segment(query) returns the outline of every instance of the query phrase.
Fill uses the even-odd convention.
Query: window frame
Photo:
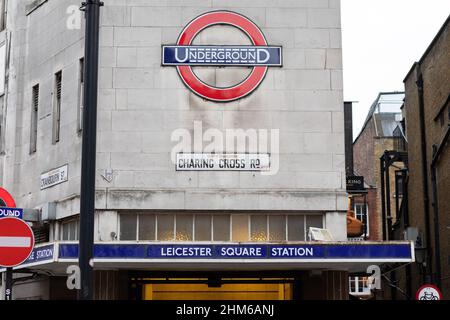
[[[80,233],[80,221],[79,217],[75,218],[71,218],[64,220],[60,221],[59,236],[59,241],[66,242],[75,241],[79,241],[80,236],[79,231]],[[63,239],[64,231],[64,227],[72,224],[75,223],[75,239]],[[70,230],[68,230],[68,238],[70,238]]]
[[[119,213],[118,218],[118,241],[158,242],[209,242],[227,242],[234,243],[233,236],[233,219],[237,216],[245,217],[247,224],[247,232],[248,240],[240,242],[257,243],[299,242],[308,242],[307,218],[311,216],[316,216],[321,218],[322,227],[325,228],[325,214],[304,213],[298,214],[278,214],[256,213],[239,213],[234,214],[220,213],[208,213],[204,214],[192,213],[181,214],[173,213],[155,213],[135,212],[131,211]],[[177,224],[178,216],[188,215],[192,217],[192,240],[177,240]],[[121,217],[125,215],[136,215],[135,226],[136,227],[134,239],[121,240],[121,230],[122,226]],[[262,241],[252,240],[252,216],[264,216],[266,224],[266,240]],[[151,215],[154,217],[154,239],[150,240],[140,240],[140,222],[141,216],[148,216]],[[229,223],[228,240],[214,240],[215,218],[218,216],[224,216],[228,217]],[[173,216],[173,228],[172,226],[173,239],[169,240],[160,240],[159,237],[160,230],[159,225],[159,217],[164,215],[169,215]],[[210,219],[210,240],[196,240],[196,222],[198,216],[208,216]],[[303,239],[297,240],[289,240],[289,217],[299,217],[303,222]],[[282,218],[282,224],[284,227],[284,239],[280,240],[270,240],[270,221],[272,217],[278,217]]]
[[[6,28],[6,20],[7,16],[6,14],[7,10],[6,5],[7,4],[6,0],[0,0],[0,32],[4,31]]]
[[[356,277],[350,276],[349,279],[349,294],[357,296],[362,296],[369,295],[371,294],[371,290],[369,287],[369,281],[368,277],[362,277],[354,276]],[[352,282],[354,285],[354,290],[352,290]]]
[[[355,218],[364,223],[364,220],[360,220],[357,216],[362,214],[358,214],[357,207],[363,208],[361,210],[363,211],[364,205],[366,209],[365,215],[366,219],[366,228],[365,226],[366,232],[366,236],[369,237],[370,235],[370,231],[369,233],[370,228],[369,213],[369,209],[368,204],[360,203],[355,203],[354,206]]]

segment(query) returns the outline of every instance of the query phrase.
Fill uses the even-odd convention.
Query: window
[[[75,241],[79,240],[79,220],[77,219],[75,220],[69,220],[61,223],[61,227],[60,238],[63,241]]]
[[[355,215],[357,219],[366,224],[366,235],[369,236],[369,221],[368,210],[368,206],[363,203],[356,203],[355,206]]]
[[[195,231],[194,240],[197,241],[211,241],[212,237],[212,217],[209,215],[196,215],[195,218]],[[229,221],[228,224],[229,226]]]
[[[282,215],[269,215],[269,241],[286,241],[286,216]]]
[[[213,241],[230,241],[230,236],[231,232],[230,227],[230,216],[228,215],[213,215]]]
[[[300,215],[296,216],[293,215],[288,217],[288,240],[291,241],[305,241],[305,217]]]
[[[249,242],[283,242],[287,240],[292,241],[306,241],[306,230],[310,227],[323,228],[323,215],[311,215],[297,214],[293,215],[261,214],[180,214],[125,213],[120,214],[119,241],[186,241]]]
[[[38,123],[38,118],[39,96],[39,85],[35,85],[32,89],[32,103],[31,114],[30,135],[30,154],[35,153],[37,149]]]
[[[79,132],[82,131],[83,127],[83,119],[84,99],[84,58],[81,58],[79,62],[79,75],[78,96],[78,100],[77,121],[77,129]]]
[[[268,224],[267,226],[268,220],[267,222],[268,216],[266,215],[252,215],[251,218],[251,241],[259,242],[263,242],[267,241],[267,234]]]
[[[306,216],[306,232],[308,232],[310,227],[319,228],[323,228],[323,216],[321,215],[308,215],[310,216]]]
[[[120,240],[136,240],[137,238],[137,214],[123,214],[125,215],[120,215]]]
[[[7,43],[6,38],[4,41],[0,41],[0,96],[2,96],[5,94],[6,86],[5,79],[6,81],[6,67],[7,69],[6,62],[6,53]]]
[[[192,241],[193,239],[193,215],[177,215],[176,218],[176,241]]]
[[[172,214],[168,214],[166,215],[158,215],[157,218],[157,240],[162,241],[173,241],[174,239],[174,215]]]
[[[369,295],[371,294],[371,290],[369,287],[369,282],[367,277],[349,277],[349,293],[356,296],[362,296]]]
[[[125,241],[132,241],[139,240],[148,241],[156,239],[156,230],[155,215],[149,214],[121,214],[120,217],[120,231],[119,236],[120,240]]]
[[[149,214],[141,214],[139,215],[138,216],[138,239],[141,240],[147,241],[156,239],[156,219],[155,215]]]
[[[237,242],[245,242],[249,241],[249,219],[248,215],[232,215],[232,241]]]
[[[0,0],[0,31],[3,31],[6,27],[6,0]]]
[[[55,85],[54,89],[53,108],[53,144],[56,144],[60,139],[60,129],[61,123],[60,125],[61,115],[61,106],[62,84],[62,71],[60,71],[55,74]]]

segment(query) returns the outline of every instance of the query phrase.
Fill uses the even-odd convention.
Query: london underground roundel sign
[[[8,207],[12,208],[16,207],[15,201],[9,192],[3,188],[0,187],[0,207]]]
[[[30,255],[34,247],[34,235],[32,230],[25,221],[15,218],[8,218],[0,218],[0,267],[14,267],[19,265],[25,261]]]
[[[264,79],[269,67],[282,67],[282,48],[278,46],[269,46],[262,31],[249,19],[237,13],[228,11],[213,11],[201,15],[189,23],[180,34],[176,45],[163,46],[162,53],[162,66],[176,66],[179,74],[186,86],[197,95],[209,100],[219,102],[229,102],[245,97],[254,91]],[[221,67],[242,66],[251,67],[252,71],[246,79],[230,87],[223,88],[210,85],[199,79],[194,72],[191,66],[214,66]],[[216,45],[198,46],[192,45],[195,38],[205,29],[217,25],[228,25],[239,29],[246,34],[251,41],[251,46],[238,45],[234,46]]]

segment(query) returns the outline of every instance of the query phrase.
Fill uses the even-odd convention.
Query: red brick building
[[[386,92],[380,93],[370,109],[366,120],[360,133],[353,144],[354,166],[355,175],[364,176],[366,187],[368,190],[367,196],[368,230],[368,240],[382,240],[383,236],[381,226],[381,199],[380,188],[381,184],[380,175],[380,158],[386,150],[393,150],[395,139],[393,135],[393,130],[400,124],[396,120],[401,113],[400,107],[403,103],[404,94],[400,92]],[[355,197],[355,211],[357,214],[363,204],[363,196]],[[391,173],[392,190],[394,190],[394,169]],[[392,209],[394,212],[394,197],[391,198]]]
[[[416,263],[411,265],[409,273],[402,268],[395,272],[394,277],[398,278],[398,287],[413,296],[419,287],[426,283],[432,283],[440,287],[445,299],[450,299],[450,153],[449,145],[450,141],[450,15],[433,41],[420,60],[414,64],[404,81],[406,96],[403,111],[405,123],[408,158],[408,174],[406,192],[407,200],[406,204],[408,208],[400,222],[393,228],[395,238],[404,240],[404,233],[416,239]]]

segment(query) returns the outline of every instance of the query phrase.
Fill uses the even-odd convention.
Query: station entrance
[[[130,279],[131,287],[131,295],[132,299],[141,300],[293,300],[298,284],[295,277],[287,275],[278,276],[267,274],[259,275],[257,271],[251,275],[247,274],[239,275],[235,273],[216,273],[204,274],[195,273],[187,274],[156,274],[152,271],[147,274],[144,273],[131,275]]]

